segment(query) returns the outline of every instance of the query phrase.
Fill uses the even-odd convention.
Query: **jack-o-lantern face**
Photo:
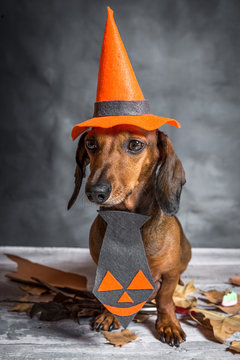
[[[140,302],[135,305],[128,305],[137,302],[132,299],[138,300],[140,294],[139,289],[141,292],[141,297],[146,297],[146,292],[143,290],[151,290],[151,293],[154,288],[152,285],[143,273],[142,270],[139,270],[125,290],[119,281],[108,271],[104,277],[97,291],[100,292],[111,292],[111,296],[115,299],[115,303],[118,296],[117,304],[121,304],[118,306],[112,306],[108,304],[104,303],[104,306],[111,312],[115,315],[122,316],[130,316],[137,313],[141,309],[149,296],[149,294],[145,301]],[[122,291],[119,298],[119,289]],[[116,291],[116,295],[114,297],[113,291]]]
[[[146,255],[141,237],[140,228],[146,221],[148,217],[143,215],[120,211],[105,211],[100,211],[101,216],[107,224],[107,228],[105,234],[100,253],[93,292],[98,299],[120,322],[122,326],[126,328],[135,315],[143,306],[154,290],[155,284],[148,266]]]

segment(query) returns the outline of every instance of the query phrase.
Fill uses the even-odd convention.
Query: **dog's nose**
[[[110,184],[108,183],[101,183],[97,184],[88,184],[86,185],[86,189],[85,191],[88,198],[91,202],[99,203],[99,204],[103,203],[109,198],[112,188]]]

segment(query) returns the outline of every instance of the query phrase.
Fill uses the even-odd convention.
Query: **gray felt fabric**
[[[99,211],[100,216],[108,223],[107,228],[101,249],[93,292],[96,297],[104,304],[117,307],[125,308],[136,305],[148,299],[153,291],[149,289],[141,290],[129,290],[126,289],[140,269],[155,289],[155,284],[153,280],[149,269],[140,231],[140,227],[147,221],[148,217],[143,215],[119,211]],[[97,291],[108,270],[124,288],[122,290],[102,291]],[[122,326],[126,328],[135,315],[125,317],[116,315]],[[134,303],[118,303],[119,298],[127,290],[127,294],[133,299]]]
[[[137,115],[150,114],[150,108],[149,101],[147,100],[143,100],[139,101],[107,101],[95,102],[94,107],[94,112],[93,116],[96,117],[109,116],[130,115]]]

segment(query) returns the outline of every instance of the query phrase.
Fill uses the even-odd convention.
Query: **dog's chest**
[[[169,237],[166,232],[166,228],[164,227],[156,221],[146,223],[142,229],[142,238],[146,255],[151,273],[154,280],[157,281],[161,279],[162,274],[167,272],[176,266],[179,257],[175,248],[174,252],[173,246],[173,242],[171,242]]]
[[[169,255],[169,246],[167,246],[168,241],[167,241],[165,233],[158,221],[152,218],[151,221],[149,221],[143,226],[141,231],[142,239],[148,263],[153,279],[156,281],[160,279],[162,273],[169,269],[171,265],[172,259]],[[92,229],[90,233],[90,249],[92,257],[97,265],[106,229],[106,223],[98,216],[93,224]]]

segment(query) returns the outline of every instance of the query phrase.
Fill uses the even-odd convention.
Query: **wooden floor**
[[[127,344],[122,348],[116,348],[108,344],[102,334],[91,331],[89,327],[89,319],[85,319],[80,326],[69,319],[56,322],[42,322],[35,318],[31,319],[22,313],[11,313],[7,311],[10,305],[6,304],[1,306],[0,315],[0,359],[27,359],[32,360],[39,359],[79,359],[84,360],[95,359],[99,360],[108,359],[117,359],[121,360],[134,359],[161,359],[166,360],[187,359],[215,359],[239,359],[240,355],[226,351],[226,346],[215,341],[210,331],[199,328],[185,316],[179,316],[183,328],[187,335],[187,341],[178,348],[173,348],[160,342],[155,338],[154,317],[141,324],[131,322],[129,329],[137,334],[138,338],[135,342]],[[0,247],[0,300],[8,298],[18,298],[24,294],[19,288],[18,284],[5,278],[5,273],[15,270],[16,265],[4,256],[3,253],[12,253],[29,259],[33,261],[52,266],[61,269],[86,275],[89,280],[89,288],[93,286],[95,268],[87,249],[58,248]],[[203,290],[207,290],[215,288],[219,290],[230,289],[231,285],[227,283],[228,278],[240,271],[240,249],[193,249],[193,258],[183,277],[184,283],[195,278],[195,286]],[[238,333],[230,339],[240,339],[240,334]]]

